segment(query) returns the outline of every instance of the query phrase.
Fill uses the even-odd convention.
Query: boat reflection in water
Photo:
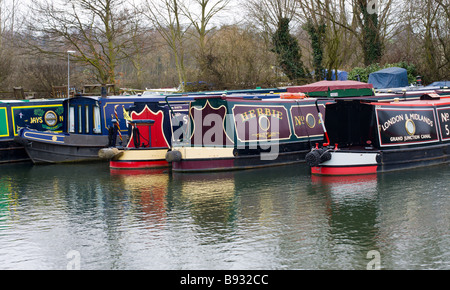
[[[448,269],[448,214],[450,206],[447,190],[450,178],[449,165],[364,176],[339,177],[313,176],[308,175],[310,168],[305,164],[209,174],[172,173],[162,170],[132,171],[113,171],[104,163],[34,166],[18,164],[0,168],[0,243],[1,269],[66,269],[68,261],[65,254],[73,250],[79,251],[82,258],[81,269],[148,269],[152,270],[203,269],[219,270],[224,269],[365,269],[370,261],[366,256],[371,250],[381,253],[381,269]]]
[[[365,260],[366,256],[369,251],[374,251],[381,252],[380,235],[377,218],[380,214],[379,203],[379,182],[377,174],[370,175],[346,176],[311,176],[311,184],[313,191],[319,193],[323,198],[326,204],[327,220],[328,226],[326,230],[323,234],[324,238],[328,239],[328,247],[330,247],[330,251],[336,254],[336,263],[343,268],[351,268],[355,267],[364,268],[370,260]]]
[[[189,211],[196,224],[207,229],[210,234],[218,234],[220,231],[230,227],[236,219],[236,197],[235,172],[220,172],[211,174],[198,174],[194,173],[180,174],[174,174],[173,179],[174,191],[178,192],[179,196],[180,202],[189,205]]]
[[[363,196],[367,197],[367,193],[372,193],[376,191],[377,183],[377,174],[368,174],[366,175],[335,176],[329,176],[311,175],[311,181],[313,186],[320,186],[327,187],[334,195],[343,197],[350,196],[354,197],[355,195],[359,196]]]
[[[145,223],[144,227],[149,228],[161,228],[166,222],[167,195],[169,183],[169,176],[166,169],[129,170],[117,169],[111,169],[111,178],[117,182],[123,190],[130,193],[134,210],[139,213]]]

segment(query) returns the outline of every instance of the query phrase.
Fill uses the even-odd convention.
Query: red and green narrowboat
[[[333,104],[326,104],[325,125],[328,133],[330,145],[324,146],[318,143],[306,157],[306,162],[310,166],[312,175],[346,175],[369,174],[449,163],[450,159],[450,98],[431,93],[422,96],[420,100],[407,101],[379,102],[356,100],[337,100]]]
[[[323,139],[324,132],[318,112],[324,112],[326,100],[319,101],[311,98],[295,99],[248,99],[240,97],[224,96],[213,96],[211,97],[198,97],[190,104],[189,113],[190,125],[183,144],[174,144],[167,155],[166,160],[172,163],[172,171],[177,172],[190,172],[234,170],[291,164],[300,162],[304,162],[305,155],[310,151],[311,145]]]

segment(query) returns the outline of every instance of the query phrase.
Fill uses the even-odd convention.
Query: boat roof
[[[450,105],[450,96],[441,96],[434,94],[429,94],[421,96],[421,99],[415,100],[404,100],[406,101],[396,100],[388,102],[373,102],[370,104],[377,105],[401,106],[433,106]],[[425,98],[423,97],[426,96]]]
[[[269,102],[273,102],[275,101],[279,103],[289,103],[303,101],[308,101],[315,100],[315,98],[307,97],[309,98],[297,99],[283,99],[278,95],[274,94],[273,97],[268,97],[267,95],[247,94],[237,94],[233,95],[209,95],[197,96],[194,98],[195,100],[212,99],[219,99],[233,101],[242,101],[246,102],[250,101]]]
[[[148,95],[144,96],[140,95],[132,95],[122,96],[118,96],[109,96],[105,97],[97,96],[78,96],[69,99],[65,99],[65,101],[69,100],[84,100],[82,99],[88,100],[99,101],[103,100],[108,101],[122,101],[143,102],[158,102],[165,101],[167,96],[168,101],[187,101],[195,99],[193,96],[179,95],[173,96],[167,95],[169,96],[159,95]]]
[[[301,86],[287,87],[288,91],[292,91],[305,93],[312,92],[325,92],[329,90],[332,91],[336,90],[359,89],[373,89],[373,85],[371,84],[356,81],[348,80],[346,81],[321,81]]]
[[[11,103],[31,103],[48,102],[61,102],[65,99],[31,99],[29,100],[0,100],[0,103],[10,104]]]

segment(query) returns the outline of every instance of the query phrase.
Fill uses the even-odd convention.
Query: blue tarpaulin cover
[[[392,68],[387,68],[373,73],[369,75],[368,83],[373,84],[374,89],[394,88],[405,87],[409,85],[408,81],[407,70],[402,68],[396,67],[390,67]]]
[[[339,70],[337,72],[338,78],[337,80],[342,81],[344,81],[348,80],[348,72]],[[331,80],[336,80],[336,75],[336,70],[332,70],[332,75]],[[328,71],[329,70],[325,70],[325,75],[324,80],[327,80],[326,75]]]

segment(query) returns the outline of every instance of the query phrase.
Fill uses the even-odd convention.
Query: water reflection
[[[111,178],[120,189],[130,194],[130,204],[128,205],[133,207],[132,211],[141,216],[142,218],[150,228],[163,226],[166,222],[167,192],[168,192],[169,176],[166,170],[159,169],[157,170],[127,170],[111,170]]]
[[[378,214],[377,219],[380,235],[378,240],[381,251],[385,254],[385,261],[391,268],[410,269],[450,269],[450,230],[450,201],[448,194],[450,173],[448,164],[423,169],[419,169],[381,176],[379,184],[380,198],[378,206]]]
[[[1,269],[65,269],[67,262],[66,254],[73,249],[81,253],[82,269],[365,269],[368,262],[367,253],[373,250],[380,251],[382,269],[449,269],[450,227],[448,190],[450,173],[447,166],[368,176],[330,178],[310,176],[306,165],[301,165],[223,173],[191,174],[172,173],[165,170],[111,172],[106,164],[84,165],[30,166],[25,165],[0,167],[0,251]]]
[[[220,231],[231,226],[236,219],[236,191],[234,177],[234,173],[228,171],[227,173],[207,174],[174,174],[173,179],[175,193],[179,194],[179,201],[185,206],[189,208],[190,214],[196,224],[213,232]]]
[[[377,175],[363,175],[359,176],[342,176],[338,177],[320,176],[311,176],[313,188],[317,191],[322,193],[327,202],[328,222],[329,227],[327,234],[331,248],[330,250],[336,257],[337,262],[341,268],[352,269],[364,269],[367,263],[366,256],[367,252],[378,249],[376,242],[378,233],[377,224],[378,182]]]

